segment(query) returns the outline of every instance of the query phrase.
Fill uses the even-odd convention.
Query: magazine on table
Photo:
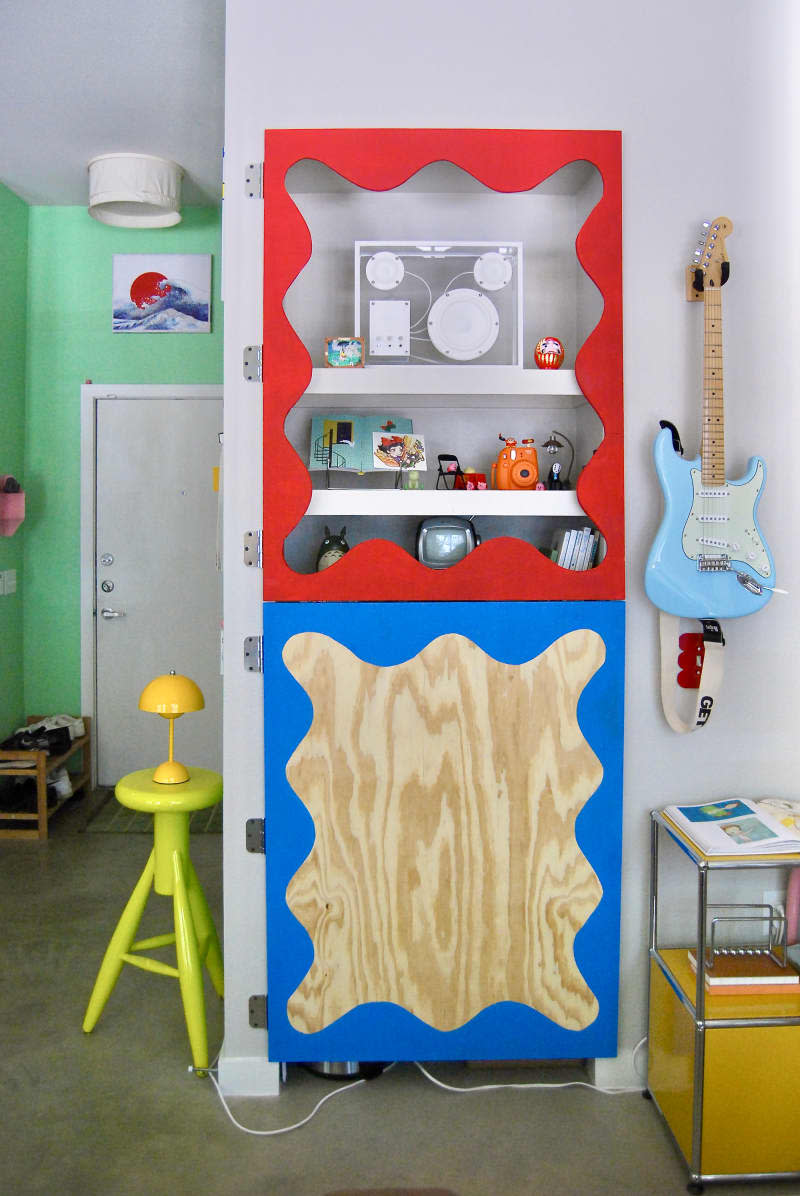
[[[666,806],[662,813],[706,855],[755,855],[800,853],[800,830],[795,826],[785,826],[758,802],[745,799],[732,798],[708,803]]]

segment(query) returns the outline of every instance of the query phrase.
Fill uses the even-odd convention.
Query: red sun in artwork
[[[140,308],[156,303],[160,299],[168,295],[171,288],[165,275],[154,271],[140,274],[131,284],[130,293],[131,300]]]

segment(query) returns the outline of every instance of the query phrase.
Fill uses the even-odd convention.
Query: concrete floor
[[[685,1192],[686,1173],[652,1103],[635,1094],[608,1096],[582,1089],[456,1095],[438,1090],[408,1063],[332,1099],[306,1127],[274,1138],[250,1136],[229,1122],[211,1082],[186,1071],[190,1059],[177,986],[169,980],[126,967],[94,1033],[81,1033],[84,1009],[106,942],[147,856],[147,836],[83,833],[85,818],[78,800],[54,819],[48,843],[0,841],[0,908],[3,912],[0,946],[0,1127],[0,1191],[15,1196],[44,1193],[89,1196],[157,1195],[320,1196],[344,1190],[444,1188],[459,1196],[672,1194]],[[280,1099],[231,1100],[232,1113],[248,1128],[263,1130],[289,1125],[305,1116],[322,1096],[341,1086],[292,1066]],[[192,835],[192,856],[219,926],[221,905],[221,836]],[[557,1068],[523,1072],[432,1063],[434,1074],[455,1084],[566,1078]],[[169,903],[152,897],[141,933],[154,934],[169,928]],[[222,1005],[207,987],[209,1041],[215,1051],[222,1037]],[[800,1194],[800,1183],[768,1181],[753,1191]],[[742,1185],[723,1184],[706,1187],[719,1196],[742,1192]]]

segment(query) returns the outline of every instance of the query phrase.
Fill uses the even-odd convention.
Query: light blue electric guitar
[[[664,498],[664,515],[646,564],[645,584],[648,597],[661,611],[687,618],[722,619],[745,615],[760,609],[770,599],[774,585],[774,564],[755,517],[765,479],[765,466],[761,457],[750,458],[745,475],[734,482],[725,479],[721,291],[729,270],[724,240],[733,227],[729,220],[721,218],[704,227],[704,241],[687,273],[687,298],[704,300],[704,353],[701,457],[686,461],[679,455],[680,443],[671,425],[663,425],[654,445],[654,459]]]

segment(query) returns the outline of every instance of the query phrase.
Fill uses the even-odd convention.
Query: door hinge
[[[261,382],[262,378],[262,345],[246,345],[243,350],[243,373],[246,380],[252,382]]]
[[[243,557],[245,566],[260,568],[262,565],[262,531],[259,529],[245,532],[243,537],[244,549]]]
[[[263,162],[248,163],[245,169],[245,193],[247,198],[263,198]]]
[[[261,635],[244,638],[244,666],[246,671],[259,673],[263,672],[263,640]]]
[[[267,998],[265,993],[260,995],[251,995],[249,999],[249,1024],[251,1028],[263,1029],[267,1029],[268,1022],[267,1005]]]
[[[257,854],[265,854],[265,822],[264,818],[252,818],[246,820],[245,829],[246,851]]]

